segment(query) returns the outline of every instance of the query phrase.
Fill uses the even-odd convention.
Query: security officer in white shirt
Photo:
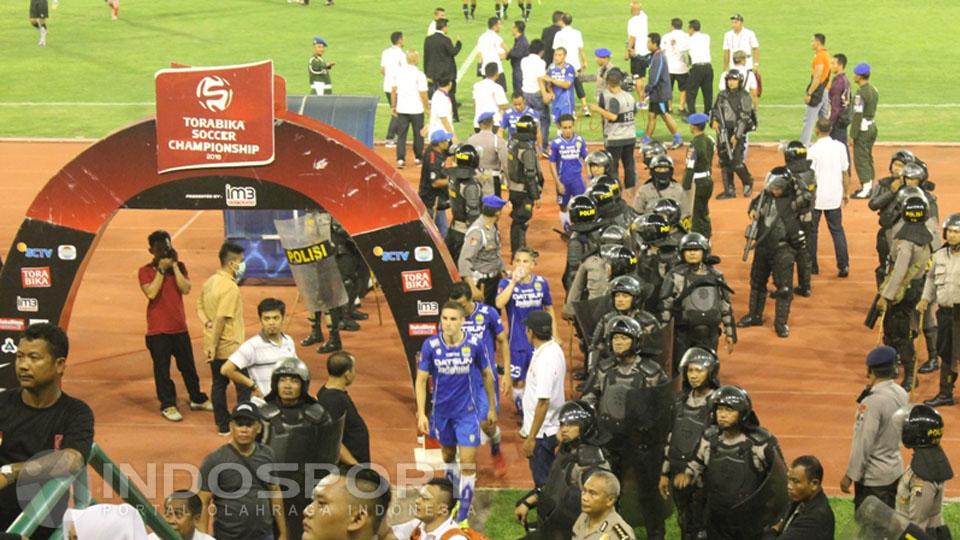
[[[686,111],[690,114],[696,113],[696,101],[698,93],[702,92],[704,105],[703,112],[708,115],[713,104],[714,88],[714,74],[711,62],[710,49],[710,36],[701,32],[701,24],[699,20],[693,19],[688,22],[690,68],[687,81],[686,104]]]
[[[566,61],[574,68],[576,74],[574,82],[574,89],[577,97],[581,102],[583,114],[590,117],[590,111],[587,106],[586,96],[582,82],[582,72],[586,65],[586,60],[583,37],[581,32],[572,26],[573,18],[570,13],[564,13],[560,21],[561,30],[555,36],[552,46],[553,50],[562,47],[567,51]]]
[[[630,6],[632,17],[628,20],[627,29],[628,38],[624,59],[630,62],[630,72],[636,82],[636,91],[640,103],[644,98],[644,94],[646,71],[649,60],[649,54],[645,45],[649,34],[648,18],[641,5],[640,0],[631,0]]]
[[[380,67],[381,73],[384,77],[383,90],[387,99],[387,103],[391,103],[391,94],[397,71],[407,63],[406,58],[406,54],[403,49],[404,43],[403,33],[398,31],[392,33],[390,38],[392,46],[384,50],[381,55]],[[396,120],[391,115],[386,138],[386,147],[394,147],[396,143]]]
[[[687,81],[690,68],[685,59],[689,52],[689,35],[682,30],[683,22],[680,18],[673,18],[671,22],[672,30],[661,37],[661,47],[666,57],[672,85],[675,82],[679,90],[680,113],[685,116],[686,94]]]
[[[487,65],[493,62],[497,67],[497,77],[494,81],[498,84],[506,91],[507,87],[502,62],[507,56],[508,52],[505,47],[503,39],[499,34],[502,27],[500,19],[496,17],[490,17],[487,24],[488,30],[478,37],[477,47],[480,57],[480,69],[484,70]],[[485,70],[480,72],[486,77]]]
[[[759,43],[754,32],[743,26],[743,16],[740,14],[736,14],[730,17],[732,29],[725,34],[723,44],[723,64],[725,70],[734,69],[731,61],[733,53],[738,50],[744,51],[747,55],[747,68],[759,72],[759,64],[758,55]]]

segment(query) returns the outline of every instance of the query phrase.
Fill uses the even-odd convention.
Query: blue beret
[[[494,118],[495,114],[494,112],[485,112],[480,114],[477,120],[479,122],[483,122]]]
[[[866,365],[870,368],[889,367],[895,365],[897,360],[897,352],[893,347],[887,346],[880,346],[869,352],[866,358]]]
[[[689,124],[706,124],[710,118],[704,113],[695,113],[690,115],[689,115],[687,119]]]
[[[499,197],[495,195],[488,195],[481,198],[482,205],[488,207],[496,209],[500,209],[504,207],[506,203],[506,201]]]
[[[430,138],[430,144],[438,144],[443,142],[452,140],[453,136],[451,133],[441,129],[442,130],[437,130],[431,133]]]
[[[871,68],[869,64],[865,63],[860,63],[853,70],[856,75],[860,75],[862,76],[870,74]]]
[[[602,58],[610,58],[612,55],[611,49],[604,47],[595,50],[595,56]]]
[[[326,46],[327,46],[327,42],[321,37],[318,36],[313,39],[314,46],[320,44]]]

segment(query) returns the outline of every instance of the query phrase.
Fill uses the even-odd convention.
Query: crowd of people
[[[775,299],[774,332],[787,339],[792,297],[812,295],[820,215],[825,215],[834,246],[838,277],[848,277],[850,262],[840,215],[849,198],[866,198],[878,214],[876,295],[867,324],[881,326],[884,344],[865,355],[866,388],[858,399],[852,449],[840,489],[854,493],[854,507],[890,508],[887,526],[864,511],[863,529],[909,527],[916,537],[951,538],[943,517],[944,485],[954,474],[941,445],[945,423],[935,407],[952,406],[960,353],[960,213],[942,222],[925,161],[905,149],[891,156],[888,177],[875,181],[872,156],[877,98],[867,63],[854,67],[855,96],[844,74],[848,57],[826,53],[826,36],[812,35],[814,55],[801,137],[783,147],[783,161],[757,187],[747,164],[749,133],[756,129],[762,92],[757,35],[735,14],[725,38],[717,99],[709,41],[698,20],[672,19],[667,34],[652,33],[639,1],[631,1],[624,69],[614,67],[610,48],[596,48],[597,92],[588,100],[587,54],[571,13],[557,11],[539,39],[525,37],[533,5],[519,2],[509,51],[500,35],[511,4],[503,0],[478,41],[478,82],[472,86],[474,135],[459,143],[452,127],[459,119],[456,58],[463,44],[448,38],[450,19],[437,7],[420,57],[396,30],[380,62],[392,114],[386,135],[400,169],[407,164],[406,141],[412,127],[414,162],[420,169],[419,194],[445,241],[462,280],[451,285],[439,310],[436,335],[425,340],[416,362],[416,428],[440,443],[444,472],[421,486],[412,521],[388,525],[391,492],[388,480],[371,468],[370,434],[347,390],[357,376],[356,359],[342,348],[339,331],[359,330],[357,300],[368,286],[361,254],[336,224],[330,232],[346,302],[311,314],[311,334],[300,343],[325,353],[328,378],[316,396],[310,393],[311,375],[284,329],[285,303],[268,297],[256,308],[262,331],[246,339],[239,282],[245,270],[243,247],[225,242],[219,252],[220,269],[201,286],[196,312],[203,328],[203,354],[213,380],[209,397],[200,387],[182,298],[192,290],[189,273],[164,230],[149,235],[150,262],[140,269],[139,282],[147,301],[147,338],[162,418],[182,421],[169,371],[172,356],[187,388],[190,411],[212,412],[217,431],[229,441],[203,458],[198,486],[170,493],[162,503],[164,520],[185,540],[225,540],[473,538],[478,448],[488,443],[496,477],[508,470],[501,444],[504,402],[516,411],[534,488],[516,502],[515,514],[529,538],[633,538],[637,526],[651,539],[662,538],[674,509],[684,539],[834,538],[834,516],[824,493],[824,468],[814,455],[786,459],[775,434],[764,428],[746,389],[722,381],[718,350],[734,351],[742,328],[762,326],[767,297]],[[60,390],[69,351],[67,335],[53,324],[28,326],[17,344],[16,372],[21,388],[3,394],[0,415],[0,528],[11,524],[26,504],[20,488],[82,469],[93,443],[94,417],[88,406]],[[750,199],[744,261],[752,254],[748,312],[738,320],[711,241],[714,154],[722,171],[720,201],[742,194]],[[557,288],[536,271],[538,254],[525,237],[549,175],[561,207],[557,231],[566,243],[562,305],[554,309]],[[96,505],[83,511],[58,509],[70,539],[141,539],[148,532],[132,506]],[[325,39],[317,37],[310,63],[310,86],[317,95],[333,92]],[[557,341],[560,319],[573,323],[584,363],[576,370]],[[590,151],[575,119],[596,114],[603,121],[603,150]],[[918,375],[940,370],[940,391],[924,403],[911,403]],[[501,257],[500,220],[510,204],[510,266]],[[693,137],[685,144],[671,112],[676,80],[679,110]],[[688,145],[682,175],[667,151]],[[667,146],[652,138],[659,119],[672,135]],[[924,334],[928,360],[918,363],[914,338]],[[851,182],[848,132],[860,188]],[[475,18],[476,1],[462,4],[466,21]],[[507,98],[506,60],[510,60],[513,93]],[[566,393],[568,376],[578,381],[574,398]],[[228,408],[229,383],[236,387],[236,406]],[[900,446],[913,451],[905,468]],[[32,538],[48,538],[54,529],[41,529]],[[640,162],[650,177],[639,186]]]

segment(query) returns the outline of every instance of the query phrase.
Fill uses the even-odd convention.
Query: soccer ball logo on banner
[[[233,98],[233,92],[228,81],[219,76],[207,76],[200,80],[196,89],[196,94],[200,104],[205,109],[212,112],[224,112],[230,105]]]

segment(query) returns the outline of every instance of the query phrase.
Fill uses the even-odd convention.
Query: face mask
[[[246,266],[245,261],[241,261],[237,266],[235,274],[235,280],[240,281],[245,274]]]

